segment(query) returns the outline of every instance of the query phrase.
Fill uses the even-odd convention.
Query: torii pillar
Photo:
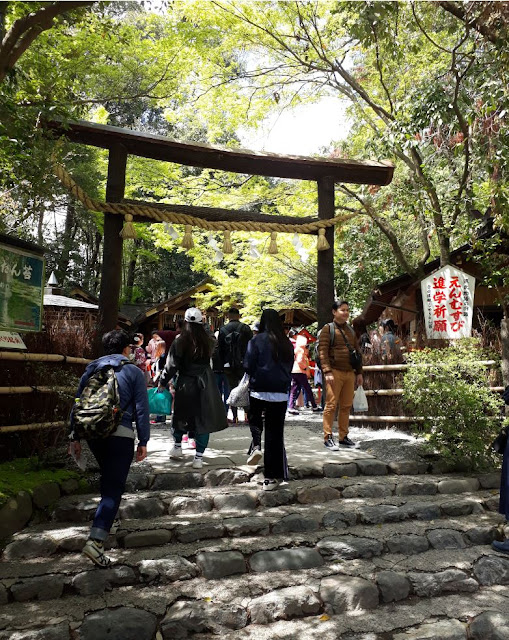
[[[104,213],[104,228],[103,255],[99,301],[99,313],[96,346],[96,355],[102,355],[101,338],[103,334],[115,328],[118,321],[118,306],[121,288],[123,240],[120,234],[123,227],[123,217],[119,215]],[[108,172],[106,190],[106,202],[121,202],[124,196],[125,190],[126,167],[128,154],[126,148],[120,144],[115,144],[109,151]]]
[[[326,228],[325,237],[330,245],[329,249],[317,252],[317,308],[318,330],[325,324],[331,321],[331,308],[334,301],[335,294],[334,283],[334,225]],[[319,179],[317,183],[318,189],[318,217],[325,220],[334,218],[335,213],[334,190],[334,178],[326,176]]]

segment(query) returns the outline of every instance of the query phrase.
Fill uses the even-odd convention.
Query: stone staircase
[[[181,638],[269,639],[418,640],[453,640],[509,638],[509,559],[491,550],[490,542],[502,538],[501,516],[497,514],[499,474],[467,475],[440,473],[428,464],[412,461],[386,463],[370,458],[346,462],[330,457],[292,468],[292,480],[274,492],[262,492],[260,471],[244,466],[195,472],[132,473],[120,511],[121,527],[109,544],[109,555],[116,563],[111,569],[99,570],[80,554],[98,499],[96,495],[62,497],[54,508],[51,522],[30,526],[13,536],[5,547],[0,565],[0,640],[171,640]]]

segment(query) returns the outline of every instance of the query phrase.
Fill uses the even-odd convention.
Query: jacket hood
[[[106,366],[112,366],[116,367],[123,361],[129,359],[122,354],[112,354],[103,356],[92,362],[89,366],[91,371],[93,372],[97,370]]]

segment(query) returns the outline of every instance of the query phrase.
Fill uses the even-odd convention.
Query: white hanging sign
[[[455,339],[471,336],[475,282],[474,277],[451,265],[448,265],[439,269],[421,281],[421,287],[427,339]]]

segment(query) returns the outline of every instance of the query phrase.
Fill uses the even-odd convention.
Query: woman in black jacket
[[[185,325],[180,335],[172,344],[166,364],[160,379],[159,386],[166,387],[171,379],[178,375],[175,384],[174,410],[172,423],[174,432],[175,443],[169,455],[174,459],[182,459],[182,438],[187,431],[195,432],[196,450],[193,468],[201,468],[203,463],[202,457],[208,443],[210,433],[225,429],[228,425],[224,408],[210,364],[210,360],[215,344],[215,339],[205,330],[200,309],[188,308],[185,314]]]
[[[288,479],[287,464],[284,443],[284,426],[294,355],[292,346],[285,334],[281,319],[274,309],[265,309],[261,315],[259,333],[249,341],[244,361],[244,367],[250,378],[250,405],[249,420],[253,440],[249,453],[248,464],[256,465],[261,458],[261,435],[265,425],[265,471],[264,490],[273,490],[279,485],[279,481]]]

